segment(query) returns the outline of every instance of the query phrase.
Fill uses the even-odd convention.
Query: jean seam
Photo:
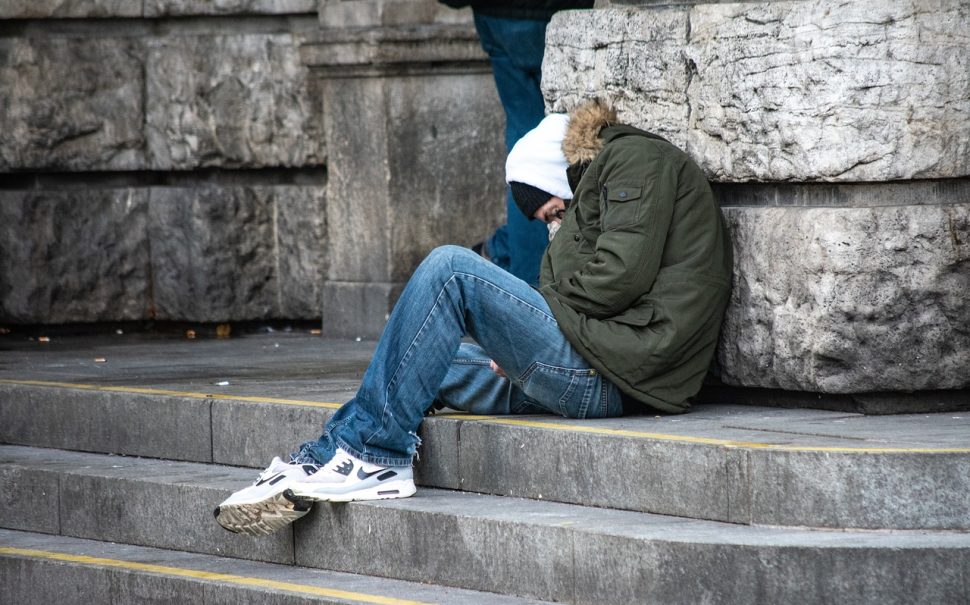
[[[476,358],[455,358],[452,363],[455,364],[468,365],[489,366],[491,362],[488,360]]]
[[[411,465],[411,459],[401,459],[379,456],[372,456],[359,451],[349,446],[347,442],[337,435],[334,435],[334,439],[338,446],[351,455],[367,463],[383,466],[396,467],[405,467]]]
[[[519,303],[527,308],[532,312],[549,321],[556,322],[555,318],[551,313],[547,313],[541,309],[531,304],[527,301],[513,294],[508,290],[492,282],[477,275],[460,271],[455,271],[453,275],[459,275],[467,277],[501,292],[508,296],[511,299]]]
[[[569,383],[565,391],[561,396],[559,402],[559,406],[561,411],[564,416],[569,417],[568,410],[568,402],[575,392],[577,388],[578,376],[574,373],[569,376]]]
[[[381,412],[380,427],[376,429],[362,441],[364,445],[370,444],[372,439],[380,433],[385,432],[387,424],[387,411],[390,404],[390,392],[397,383],[398,375],[411,359],[417,343],[423,335],[432,317],[436,313],[449,286],[455,279],[453,271],[452,276],[443,283],[433,305],[426,316],[421,326],[415,334],[388,382],[384,392],[384,403]]]

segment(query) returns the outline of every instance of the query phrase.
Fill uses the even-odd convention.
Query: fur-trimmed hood
[[[617,124],[616,112],[602,101],[594,100],[578,106],[570,113],[570,120],[561,146],[567,161],[571,165],[578,163],[587,163],[593,160],[603,148],[604,142],[600,136],[601,130],[605,127]]]

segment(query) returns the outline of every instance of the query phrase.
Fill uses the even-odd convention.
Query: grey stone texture
[[[4,0],[0,5],[0,19],[97,18],[181,17],[197,15],[257,15],[315,13],[317,8],[317,0]]]
[[[153,276],[156,286],[154,293],[154,316],[163,320],[226,321],[230,319],[261,319],[269,317],[277,301],[277,288],[272,200],[252,189],[225,190],[204,188],[178,189],[155,190],[150,210]]]
[[[31,472],[22,467],[4,466],[0,471],[0,527],[53,534],[58,534],[60,530],[58,506],[59,487],[57,474],[45,471]],[[23,474],[29,473],[29,477]]]
[[[543,91],[549,111],[566,111],[586,99],[600,97],[609,99],[625,122],[651,129],[679,146],[684,147],[686,127],[690,114],[687,93],[690,78],[684,54],[689,28],[689,7],[662,7],[648,9],[569,11],[556,14],[547,29],[542,81]]]
[[[134,170],[146,167],[144,122],[145,118],[144,72],[140,41],[133,38],[32,37],[28,38],[0,37],[0,131],[5,134],[0,141],[0,172],[21,169],[91,170]]]
[[[320,317],[322,280],[325,270],[325,186],[238,186],[206,185],[188,188],[170,187],[103,189],[89,187],[52,189],[48,191],[0,191],[0,301],[0,318],[10,323],[57,323],[156,319],[212,322],[277,318],[315,319]]]
[[[303,565],[348,567],[405,578],[432,578],[445,585],[469,586],[558,601],[609,603],[693,603],[714,601],[716,595],[729,595],[725,602],[759,602],[768,594],[767,602],[812,602],[864,602],[873,591],[893,603],[962,599],[964,570],[957,565],[965,555],[951,547],[967,538],[960,534],[924,536],[845,532],[840,534],[743,527],[590,508],[426,490],[417,498],[364,505],[319,507],[296,532],[297,560]],[[923,575],[913,566],[916,560],[933,572]],[[314,548],[323,541],[333,545],[333,549]],[[816,586],[818,578],[832,579]]]
[[[724,208],[735,246],[735,282],[718,352],[722,380],[728,384],[832,393],[966,388],[970,383],[970,308],[966,304],[966,293],[970,288],[970,204],[896,206],[869,208]]]
[[[501,107],[483,54],[470,26],[426,26],[420,27],[360,28],[356,30],[325,30],[303,49],[304,60],[321,80],[328,156],[327,239],[328,272],[323,287],[324,330],[327,335],[350,337],[377,337],[405,281],[432,248],[445,243],[470,245],[489,235],[504,218],[504,151]]]
[[[4,588],[4,599],[14,603],[55,602],[67,605],[89,605],[93,603],[112,603],[110,587],[112,572],[106,568],[92,569],[51,561],[39,561],[22,558],[0,557],[0,583]]]
[[[454,10],[435,0],[320,0],[318,13],[321,25],[326,28],[345,27],[388,27],[421,24],[444,24],[467,23],[470,19],[470,9]]]
[[[869,603],[874,593],[887,603],[962,602],[967,597],[966,574],[970,537],[964,532],[901,532],[817,531],[776,527],[753,527],[563,504],[426,489],[410,499],[316,506],[307,518],[282,533],[257,540],[227,534],[208,517],[212,506],[245,480],[246,470],[5,446],[0,451],[5,467],[23,469],[19,482],[42,470],[58,475],[60,534],[257,561],[268,560],[318,568],[560,601],[616,603],[697,603],[727,594],[732,602],[800,602]],[[186,554],[171,552],[161,558],[162,564],[173,563]],[[250,563],[239,561],[233,573],[252,568]],[[26,495],[16,484],[13,491],[19,498]]]
[[[0,130],[8,134],[0,142],[0,171],[35,169],[73,171],[138,170],[183,170],[204,167],[244,168],[324,166],[325,146],[321,130],[321,110],[299,56],[300,34],[290,33],[170,34],[139,36],[56,35],[0,38],[0,79],[7,94],[0,94]]]
[[[296,186],[285,188],[276,188],[273,195],[275,203],[275,243],[279,284],[277,308],[273,314],[277,317],[288,318],[319,319],[321,314],[323,278],[328,272],[329,257],[327,253],[327,221],[326,186]]]
[[[438,603],[444,605],[539,605],[538,601],[519,598],[374,577],[158,549],[0,529],[0,544],[14,548],[40,552],[36,554],[0,554],[0,585],[4,586],[6,598],[28,604],[42,597],[47,602],[70,603],[204,603],[212,605],[237,605],[241,603],[259,603],[269,605],[354,605],[362,602],[383,603]],[[40,553],[97,558],[105,561],[54,561]],[[139,569],[144,564],[159,566],[151,570]]]
[[[229,488],[252,483],[253,471],[223,467],[206,467],[173,462],[125,460],[89,456],[79,459],[87,463],[83,467],[61,472],[59,481],[60,533],[69,536],[225,556],[242,559],[287,563],[293,563],[292,531],[287,529],[259,540],[225,531],[211,518],[214,507],[231,493]]]
[[[415,476],[420,485],[755,525],[911,530],[927,529],[964,530],[970,527],[970,512],[962,503],[970,486],[966,414],[947,413],[870,417],[839,412],[719,405],[698,405],[688,416],[642,416],[587,422],[550,417],[470,419],[465,415],[441,413],[426,419],[418,434],[423,439]],[[41,347],[36,342],[4,356],[8,359],[31,358],[29,370],[20,364],[0,373],[0,380],[64,380],[66,386],[0,383],[0,443],[134,455],[263,468],[274,455],[286,456],[305,440],[315,439],[336,405],[350,398],[370,355],[371,345],[271,334],[226,340],[125,343],[127,336],[89,344],[54,341]],[[607,466],[628,480],[611,480],[599,470]],[[83,386],[90,383],[111,385],[110,390]],[[108,363],[93,364],[94,355],[103,355]]]
[[[148,192],[143,189],[126,188],[100,190],[83,188],[76,191],[0,191],[0,318],[13,323],[124,320],[142,319],[149,315],[151,283],[148,242],[145,236],[148,222]]]
[[[622,120],[663,134],[692,154],[715,181],[876,181],[967,176],[970,172],[970,77],[965,67],[970,59],[970,7],[960,0],[885,2],[879,1],[812,0],[808,1],[684,6],[564,12],[555,17],[548,33],[543,85],[549,108],[559,111],[593,95],[614,99]]]
[[[287,14],[316,13],[318,0],[142,0],[144,7],[144,17],[162,17],[171,16],[182,17],[192,15],[241,15]]]
[[[268,405],[264,403],[250,403],[228,400],[219,400],[212,403],[212,457],[214,463],[238,466],[265,467],[274,456],[283,456],[296,450],[300,443],[318,438],[326,422],[332,413],[333,409],[295,405]],[[260,426],[260,430],[252,429]]]
[[[146,112],[146,140],[153,169],[181,170],[207,166],[239,167],[294,166],[315,166],[325,163],[324,142],[320,126],[320,104],[311,94],[306,68],[300,62],[298,49],[301,39],[293,34],[237,34],[231,35],[164,36],[149,41],[146,62],[148,108]]]
[[[127,455],[160,457],[203,462],[212,461],[210,412],[208,403],[197,399],[173,397],[162,399],[138,393],[89,392],[80,398],[64,397],[65,393],[59,389],[39,388],[26,391],[7,385],[0,385],[0,393],[3,397],[3,427],[0,431],[0,442],[98,452],[114,452]]]
[[[140,17],[142,16],[142,0],[4,0],[0,5],[0,19],[74,18]]]

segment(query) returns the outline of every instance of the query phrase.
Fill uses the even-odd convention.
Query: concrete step
[[[711,602],[966,603],[970,598],[970,533],[957,531],[833,531],[747,526],[538,501],[423,488],[410,499],[317,506],[308,517],[274,536],[252,538],[223,532],[211,517],[211,509],[225,496],[254,477],[248,469],[2,445],[0,455],[3,507],[0,511],[0,527],[347,572],[571,603],[688,603]]]
[[[17,531],[0,530],[0,580],[4,603],[48,603],[88,605],[106,603],[173,603],[305,605],[313,604],[356,605],[367,603],[382,605],[425,605],[429,604],[538,605],[540,601],[389,579],[281,565],[242,561],[236,559]]]
[[[869,529],[970,529],[970,508],[965,505],[970,488],[970,414],[934,414],[876,417],[821,411],[704,404],[685,416],[639,416],[608,420],[576,421],[546,416],[503,418],[445,413],[428,418],[422,429],[423,446],[416,479],[421,485],[746,524]],[[237,368],[229,387],[214,387],[224,369],[216,365],[206,375],[196,366],[193,376],[205,375],[207,384],[160,384],[149,376],[134,376],[147,385],[113,384],[109,376],[85,383],[6,378],[0,381],[0,442],[261,468],[303,440],[315,438],[332,411],[353,394],[354,379],[340,378],[341,391],[326,377],[299,391],[285,372],[278,377],[282,396],[274,396],[275,382],[267,383],[263,372],[252,378]]]

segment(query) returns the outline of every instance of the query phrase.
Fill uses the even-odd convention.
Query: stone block
[[[132,38],[61,37],[10,37],[0,39],[0,79],[6,92],[0,96],[0,132],[5,133],[0,142],[0,171],[31,169],[58,170],[138,170],[146,167],[145,142],[143,130],[145,97],[141,40]]]
[[[963,503],[970,487],[970,472],[964,455],[942,453],[920,456],[901,454],[864,454],[833,456],[826,453],[754,451],[750,455],[750,475],[759,479],[751,485],[752,523],[774,526],[799,526],[805,518],[812,518],[814,526],[838,529],[853,527],[868,529],[950,529],[964,531],[970,527],[970,512]]]
[[[562,12],[551,23],[543,79],[548,106],[560,111],[581,98],[601,96],[614,100],[621,120],[667,136],[693,156],[712,179],[719,181],[881,181],[918,178],[950,178],[970,175],[970,75],[968,71],[970,6],[960,0],[885,2],[878,0],[816,0],[806,1],[633,8]]]
[[[93,569],[61,562],[2,556],[0,560],[0,584],[3,588],[4,600],[11,603],[57,603],[67,605],[90,605],[94,603],[112,603],[110,576],[113,572],[106,569]]]
[[[418,434],[422,441],[418,451],[419,457],[415,465],[415,481],[418,485],[448,489],[461,489],[460,468],[459,423],[450,419],[436,418],[432,416],[425,419],[420,428]]]
[[[321,26],[325,28],[380,27],[440,23],[467,23],[471,21],[471,10],[454,10],[435,0],[321,0],[319,14]]]
[[[5,464],[0,470],[0,527],[25,531],[55,534],[59,532],[58,504],[59,498],[58,476],[54,473],[23,468],[16,465]]]
[[[327,335],[377,337],[401,287],[429,251],[442,244],[473,244],[490,234],[504,219],[504,147],[502,139],[501,110],[487,62],[471,26],[437,23],[419,27],[391,26],[324,30],[301,49],[303,60],[320,80],[328,145],[327,239],[328,272],[323,291],[324,329]],[[348,1],[330,6],[335,10],[366,8],[390,9],[416,4],[430,8],[433,3]]]
[[[714,183],[711,187],[720,206],[790,206],[813,207],[875,207],[890,206],[948,204],[970,202],[970,179],[945,179],[941,180],[921,180],[874,183],[784,183],[772,182],[730,183]]]
[[[5,0],[0,6],[0,19],[79,18],[137,18],[142,16],[142,0]]]
[[[290,319],[321,319],[322,286],[327,270],[326,196],[324,187],[307,186],[278,188],[274,189],[276,201],[276,235],[279,264],[279,307],[276,312],[278,317]]]
[[[311,94],[307,69],[299,61],[300,38],[291,34],[238,34],[207,36],[167,36],[149,40],[146,63],[147,83],[146,140],[152,168],[159,170],[182,170],[208,166],[235,167],[301,167],[325,164],[325,148],[321,128],[321,105]]]
[[[292,536],[290,528],[256,541],[250,537],[227,532],[214,521],[211,511],[232,491],[252,481],[251,471],[165,462],[127,464],[119,461],[110,468],[85,469],[83,473],[63,473],[61,479],[61,533],[68,536],[239,558],[288,564],[293,562]]]
[[[551,526],[559,518],[553,513],[529,513],[519,500],[495,499],[483,502],[467,493],[428,490],[419,497],[364,505],[320,504],[296,529],[296,557],[299,565],[416,581],[566,602],[572,595],[573,562],[569,524],[577,517],[563,515],[561,526]]]
[[[149,253],[147,236],[148,198],[146,190],[79,188],[72,190],[42,191],[0,191],[0,318],[10,323],[46,323],[142,320],[150,310]]]
[[[141,0],[144,4],[144,16],[149,18],[166,17],[180,17],[196,15],[260,15],[283,14],[316,13],[318,0],[161,0]]]
[[[81,391],[84,395],[77,399],[64,389],[39,387],[32,388],[13,385],[0,385],[0,396],[4,402],[0,409],[0,438],[3,442],[46,447],[207,462],[211,460],[211,437],[209,403],[196,399],[145,395],[134,393],[93,392]]]
[[[926,3],[915,0],[888,3],[877,0],[817,0],[806,2],[758,4],[698,5],[692,9],[688,56],[698,70],[690,85],[689,150],[717,180],[790,180],[877,181],[964,176],[970,174],[970,74],[965,66],[970,62],[970,6],[960,0]]]
[[[610,10],[580,11],[557,14],[548,28],[542,80],[543,92],[551,111],[567,111],[586,99],[601,97],[611,99],[624,121],[648,128],[682,147],[686,144],[686,125],[690,115],[687,91],[691,76],[683,55],[689,27],[689,7],[680,6],[634,10]]]
[[[406,281],[417,266],[432,249],[443,244],[472,245],[490,235],[496,225],[505,221],[505,201],[503,122],[491,75],[484,73],[455,75],[445,74],[427,78],[389,78],[385,85],[385,118],[390,134],[386,168],[390,178],[386,243],[390,260],[389,281]]]
[[[306,441],[318,438],[324,425],[334,410],[324,408],[240,402],[222,400],[213,402],[212,418],[213,426],[213,461],[219,464],[265,468],[275,455],[286,459],[288,454],[296,451],[298,445]]]
[[[723,382],[733,385],[835,393],[956,389],[970,386],[970,308],[964,303],[970,282],[970,204],[855,208],[724,208],[735,246],[735,282],[717,353]]]
[[[154,304],[155,319],[211,322],[267,319],[273,316],[279,302],[274,216],[275,190],[257,187],[199,187],[195,188],[152,188],[149,215]]]
[[[905,544],[888,549],[834,536],[827,544],[821,541],[801,546],[797,533],[768,539],[753,534],[740,544],[723,542],[716,534],[717,529],[695,531],[691,528],[677,539],[641,540],[628,536],[599,536],[597,540],[575,540],[574,557],[586,565],[576,565],[575,601],[622,605],[632,603],[659,605],[717,602],[732,603],[819,603],[834,602],[857,605],[876,602],[903,605],[916,602],[956,603],[965,598],[959,555],[944,547],[907,548]],[[707,572],[693,575],[690,570],[700,569]]]
[[[117,570],[110,574],[109,584],[112,601],[118,603],[150,603],[154,604],[205,603],[205,593],[206,585],[193,579],[155,574],[134,573],[126,570]]]
[[[488,74],[456,75],[446,73],[407,77],[333,79],[325,81],[330,165],[327,199],[328,276],[323,288],[323,327],[328,336],[377,337],[402,287],[418,264],[433,248],[447,243],[469,245],[486,237],[504,218],[504,184],[499,105]]]
[[[380,335],[397,299],[404,287],[404,283],[359,283],[328,280],[322,285],[322,332],[329,337],[344,338],[372,338]]]
[[[205,185],[193,188],[62,188],[45,191],[0,191],[0,318],[9,323],[62,323],[73,322],[162,320],[217,321],[276,318],[319,319],[326,262],[324,188],[307,185],[254,187]]]
[[[668,443],[642,439],[599,436],[581,433],[465,422],[461,425],[460,442],[461,488],[471,491],[605,507],[613,507],[694,518],[740,521],[748,517],[747,502],[737,493],[749,482],[744,466],[733,461],[744,452],[726,453],[720,448],[681,443]],[[614,481],[600,471],[608,466],[624,476],[637,478],[630,481]],[[548,456],[548,452],[582,452],[582,462],[578,464],[575,456],[561,455]]]

